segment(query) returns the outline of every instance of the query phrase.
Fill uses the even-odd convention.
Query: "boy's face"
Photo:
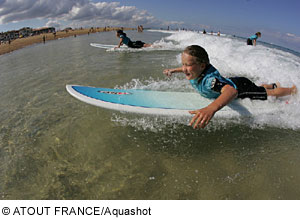
[[[206,66],[204,63],[202,63],[200,64],[196,62],[196,58],[186,53],[182,53],[181,59],[182,61],[182,69],[186,76],[186,79],[190,80],[195,79],[202,73]]]

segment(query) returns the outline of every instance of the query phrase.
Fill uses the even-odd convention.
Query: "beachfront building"
[[[5,36],[3,32],[1,33],[0,34],[0,45],[3,41],[4,43],[4,40]]]
[[[65,31],[67,34],[68,32],[74,30],[70,27],[68,27],[62,30]]]
[[[3,42],[4,44],[4,37],[3,33],[0,33],[0,46]]]
[[[3,42],[9,41],[13,39],[19,38],[19,31],[14,30],[12,31],[5,32],[0,34],[0,41]]]
[[[19,30],[14,30],[0,33],[0,42],[6,42],[14,40],[14,39],[26,37],[36,35],[50,33],[55,33],[55,28],[53,27],[47,27],[35,29],[33,29],[29,27],[25,27]]]
[[[36,35],[49,33],[53,33],[55,32],[55,28],[53,27],[42,27],[44,28],[33,29],[32,34],[32,35]]]
[[[28,27],[25,27],[19,30],[19,36],[20,38],[25,37],[31,36],[30,35],[32,32],[32,28]]]

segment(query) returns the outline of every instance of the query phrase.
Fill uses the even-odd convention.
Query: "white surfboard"
[[[90,43],[90,46],[99,48],[104,49],[113,49],[118,46],[116,45],[112,45],[102,44],[94,43]],[[128,48],[128,47],[123,45],[123,46],[120,47],[122,48]]]
[[[94,43],[90,43],[90,46],[102,49],[104,49],[109,52],[131,52],[152,51],[162,51],[177,50],[181,50],[184,48],[179,48],[175,47],[173,48],[169,47],[165,47],[158,45],[153,45],[149,47],[136,48],[132,48],[125,46],[127,45],[123,45],[119,48],[115,48],[118,46],[116,45],[111,45]]]
[[[74,85],[66,85],[66,88],[69,93],[76,98],[84,102],[100,107],[114,110],[145,114],[168,115],[191,116],[188,110],[194,110],[203,108],[210,104],[213,100],[203,98],[199,93],[177,92],[172,92],[132,89],[119,89],[99,88]],[[233,101],[230,105],[224,107],[216,113],[219,115],[230,116],[242,115],[247,116],[252,115],[251,111],[272,111],[272,109],[268,108],[264,105],[260,104],[264,101],[260,101],[250,109],[248,109],[237,101]]]

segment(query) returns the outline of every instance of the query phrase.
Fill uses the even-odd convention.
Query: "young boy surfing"
[[[204,128],[209,122],[217,111],[219,110],[236,98],[249,98],[255,100],[267,100],[267,96],[272,96],[279,97],[294,94],[297,92],[296,86],[289,88],[280,88],[278,84],[265,84],[261,86],[258,86],[248,79],[244,77],[238,77],[226,78],[222,77],[218,71],[210,64],[208,54],[203,47],[196,45],[186,47],[181,56],[182,66],[178,68],[164,70],[163,73],[168,76],[170,76],[176,72],[180,72],[184,73],[191,84],[201,95],[207,98],[214,98],[215,100],[210,104],[207,107],[188,112],[194,115],[189,124],[195,128]]]
[[[121,39],[120,40],[118,46],[115,48],[120,48],[120,46],[124,44],[131,48],[140,48],[153,46],[151,44],[147,44],[141,41],[131,41],[131,39],[127,37],[126,32],[125,34],[122,30],[118,30],[116,33],[116,36]]]

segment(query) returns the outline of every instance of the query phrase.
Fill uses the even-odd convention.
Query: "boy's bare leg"
[[[266,89],[268,96],[283,97],[281,96],[293,95],[297,93],[297,88],[294,84],[292,87],[288,88],[280,88],[270,89]]]
[[[151,47],[153,45],[151,44],[144,44],[143,47]]]
[[[260,85],[262,86],[266,89],[274,89],[274,85],[276,85],[275,88],[280,88],[281,86],[279,82],[272,84],[264,84]]]
[[[294,85],[293,84],[291,95],[293,95],[297,94],[298,90],[296,86]]]

